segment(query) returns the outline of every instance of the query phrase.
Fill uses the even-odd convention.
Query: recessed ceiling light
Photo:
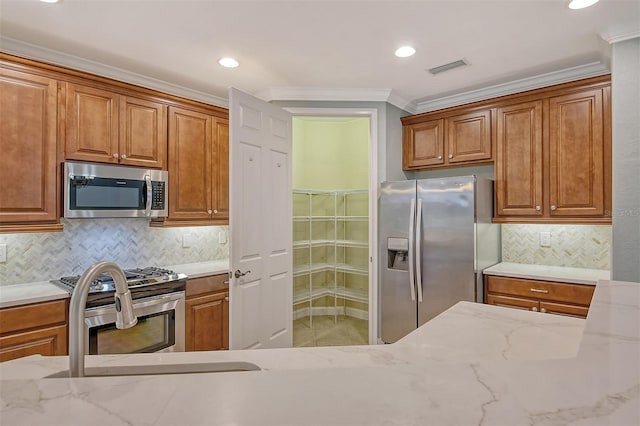
[[[41,2],[50,3],[56,3],[60,0],[40,0]]]
[[[219,59],[218,63],[222,66],[228,68],[234,68],[239,66],[239,62],[235,59],[230,57],[224,57],[220,59]]]
[[[395,51],[395,55],[398,57],[409,57],[415,54],[416,50],[413,47],[409,46],[402,46]]]
[[[569,3],[568,7],[571,9],[580,9],[585,8],[591,6],[599,1],[600,0],[571,0]]]

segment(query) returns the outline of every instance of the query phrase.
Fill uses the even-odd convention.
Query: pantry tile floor
[[[310,328],[309,316],[294,321],[293,336],[293,347],[333,346],[362,345],[368,344],[368,321],[342,315],[339,315],[334,323],[334,316],[313,316],[313,327]]]

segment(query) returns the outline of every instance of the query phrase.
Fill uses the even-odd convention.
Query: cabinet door
[[[412,125],[405,126],[403,129],[403,169],[419,168],[426,166],[444,164],[444,120],[440,119]]]
[[[187,351],[201,351],[227,349],[228,345],[228,303],[225,299],[229,293],[217,293],[186,300],[185,304],[186,314],[185,320],[186,324],[186,333],[185,346]]]
[[[472,161],[490,160],[492,158],[491,143],[491,114],[490,110],[486,110],[447,118],[446,122],[447,144],[447,162],[454,163]]]
[[[210,115],[179,108],[169,107],[169,145],[168,161],[169,183],[169,219],[210,219],[211,201],[212,119]]]
[[[219,219],[228,221],[229,215],[229,131],[228,120],[219,119],[215,119],[213,123],[213,157],[212,162],[213,166],[212,175],[212,182],[213,194],[212,192],[213,219]]]
[[[118,147],[118,95],[108,91],[67,83],[66,106],[66,139],[65,143],[66,159],[111,163],[118,163],[119,154]]]
[[[167,138],[166,134],[167,106],[158,103],[126,96],[120,96],[120,115],[119,154],[121,163],[130,165],[164,169],[166,164]]]
[[[507,296],[495,295],[491,294],[487,294],[486,303],[493,305],[514,308],[523,310],[538,311],[539,309],[539,302],[536,300],[532,300]]]
[[[604,192],[605,179],[604,160],[603,101],[602,90],[598,89],[559,97],[551,98],[549,102],[550,112],[550,127],[549,140],[550,150],[549,191],[551,216],[604,216]]]
[[[57,132],[57,81],[49,78],[11,70],[0,69],[0,115],[2,122],[0,129],[0,151],[2,155],[2,165],[0,169],[0,181],[2,185],[0,192],[0,224],[8,222],[52,222],[57,220],[57,187],[56,182],[57,170],[56,166]]]
[[[67,354],[67,327],[63,325],[47,328],[34,330],[6,336],[0,337],[0,362],[27,356],[38,354],[48,356],[58,356]]]
[[[496,160],[495,167],[496,214],[507,216],[539,216],[543,214],[543,167],[542,144],[542,101],[538,101],[497,108]]]

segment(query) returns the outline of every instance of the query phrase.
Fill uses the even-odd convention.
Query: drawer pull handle
[[[229,280],[225,280],[227,281],[223,281],[223,284],[229,284]]]
[[[532,292],[548,294],[549,292],[549,290],[543,289],[539,289],[531,288],[530,291]]]

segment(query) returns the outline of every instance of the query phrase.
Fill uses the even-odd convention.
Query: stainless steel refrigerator
[[[482,270],[499,262],[500,256],[500,226],[491,222],[493,214],[493,181],[471,176],[389,182],[382,183],[379,201],[379,212],[381,327],[381,337],[384,342],[393,343],[459,301],[474,301],[482,303],[484,298]]]

